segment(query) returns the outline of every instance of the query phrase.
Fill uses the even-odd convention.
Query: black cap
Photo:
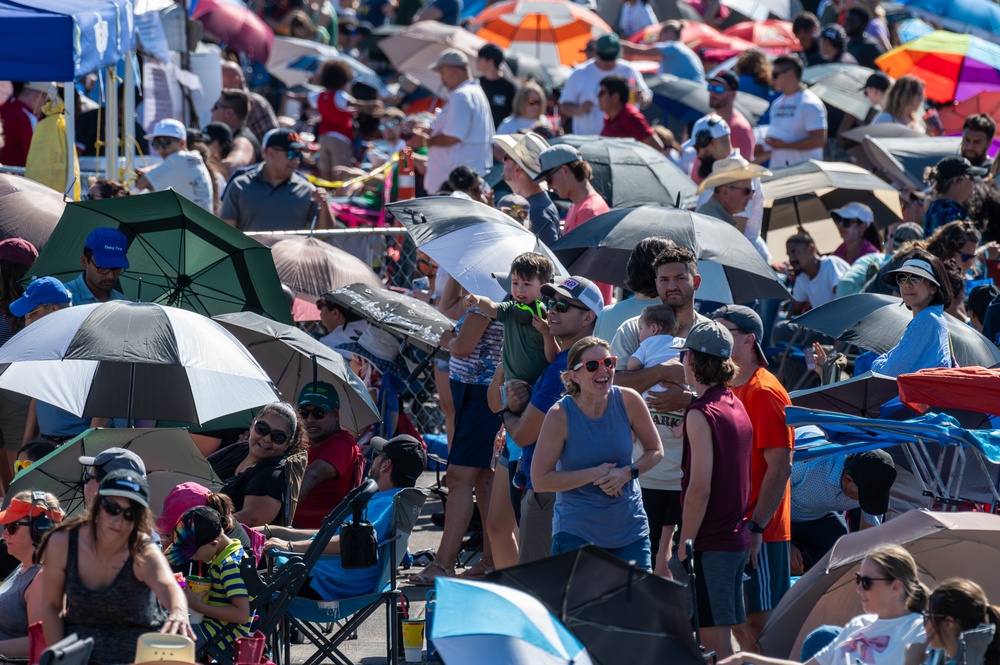
[[[820,37],[829,40],[842,49],[847,43],[847,34],[843,27],[836,23],[826,24],[820,34]]]
[[[858,488],[860,510],[872,515],[882,515],[887,513],[891,489],[896,479],[897,473],[891,456],[882,450],[876,449],[848,455],[845,460],[844,474],[849,475]]]
[[[298,133],[290,129],[283,128],[270,131],[265,137],[264,148],[272,148],[282,150],[301,150],[305,148],[299,137]]]
[[[947,157],[938,162],[936,167],[938,182],[945,182],[953,178],[968,175],[982,177],[988,173],[987,169],[973,166],[968,160],[963,157]]]
[[[223,146],[231,146],[234,140],[233,133],[229,126],[221,122],[211,122],[202,131],[207,138],[208,142],[216,141]]]
[[[148,508],[149,504],[149,488],[146,478],[134,470],[126,469],[121,469],[110,472],[101,482],[98,491],[98,496],[115,496],[130,499]]]
[[[972,313],[974,313],[980,322],[984,322],[987,309],[993,300],[1000,294],[1000,290],[995,285],[989,284],[982,284],[973,288],[968,297],[968,305],[967,309]]]
[[[417,480],[426,467],[426,454],[423,444],[412,436],[403,434],[388,440],[378,436],[371,438],[371,445],[376,452],[387,457],[393,464],[394,469],[413,481]]]
[[[478,57],[492,61],[497,66],[501,65],[504,61],[505,56],[503,50],[497,45],[493,43],[488,43],[478,50]]]
[[[735,91],[739,89],[739,80],[737,75],[730,70],[722,70],[708,80],[711,81],[718,81],[726,85],[730,88]]]
[[[879,71],[871,74],[867,79],[864,85],[860,89],[862,92],[868,88],[875,88],[884,92],[887,91],[891,84],[891,79],[883,72]]]

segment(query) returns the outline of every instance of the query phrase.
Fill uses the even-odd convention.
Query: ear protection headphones
[[[39,508],[44,512],[36,516],[29,518],[30,526],[30,536],[33,543],[37,546],[46,532],[52,528],[55,524],[49,514],[51,510],[47,502],[45,492],[36,490],[32,490],[32,505]]]

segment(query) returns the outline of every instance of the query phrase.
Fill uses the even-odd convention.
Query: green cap
[[[621,52],[620,40],[616,34],[611,33],[600,36],[596,41],[595,48],[597,56],[601,59],[608,61],[617,59]]]
[[[332,411],[340,408],[340,402],[338,394],[335,388],[332,384],[325,382],[313,382],[306,385],[301,391],[297,402],[297,406],[312,405],[327,411]]]

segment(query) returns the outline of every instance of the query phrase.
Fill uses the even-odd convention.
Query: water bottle
[[[426,662],[441,662],[440,656],[431,638],[434,618],[435,607],[436,603],[434,590],[430,590],[427,594],[424,612],[425,616],[426,642],[427,645],[426,656]]]

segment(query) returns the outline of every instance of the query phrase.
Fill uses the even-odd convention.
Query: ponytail
[[[984,658],[983,665],[1000,665],[1000,607],[993,605],[989,605],[986,610],[986,618],[988,623],[994,626],[994,633],[993,638],[987,650]]]

